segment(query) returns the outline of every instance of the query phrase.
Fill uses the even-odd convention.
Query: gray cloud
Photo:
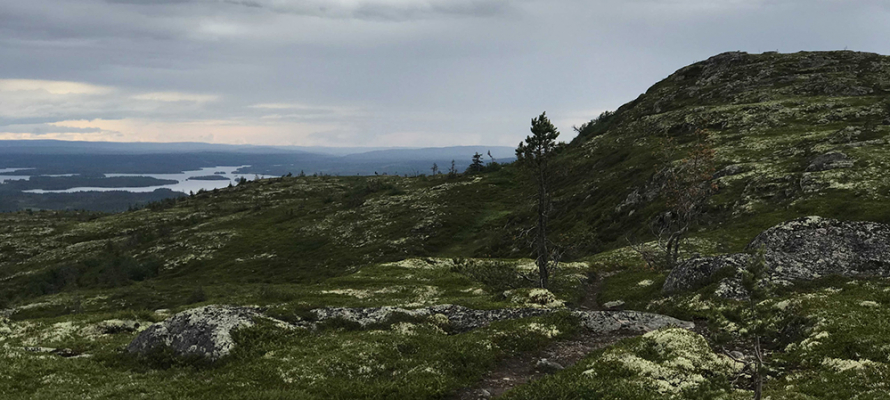
[[[116,133],[118,132],[105,131],[101,129],[88,127],[84,128],[64,126],[59,126],[47,124],[16,124],[14,125],[0,125],[0,132],[9,133],[22,133],[36,135],[44,135],[52,133]]]
[[[79,82],[111,88],[109,92],[60,96],[38,92],[0,92],[0,124],[38,124],[72,120],[97,121],[92,127],[153,140],[179,140],[184,135],[259,143],[385,145],[485,143],[513,145],[526,136],[528,119],[546,109],[568,137],[572,126],[630,100],[678,68],[724,51],[741,50],[752,52],[847,49],[890,53],[890,3],[885,1],[795,0],[513,0],[293,0],[79,0],[35,0],[6,3],[0,9],[0,78]],[[265,104],[290,105],[294,107],[255,107]],[[78,129],[91,128],[86,121]]]

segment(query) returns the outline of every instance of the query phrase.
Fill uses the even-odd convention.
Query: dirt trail
[[[632,333],[611,333],[607,334],[599,333],[585,332],[574,338],[553,343],[541,351],[529,353],[521,353],[502,360],[494,369],[490,371],[474,386],[460,390],[450,397],[451,400],[472,400],[493,398],[501,395],[510,389],[541,378],[554,371],[548,371],[537,368],[538,361],[545,360],[556,363],[564,367],[568,367],[577,363],[593,351],[613,344],[625,338],[637,335]],[[598,275],[592,278],[587,285],[587,293],[576,309],[588,311],[598,311],[603,309],[599,304],[597,298],[605,279],[609,275]]]
[[[486,374],[481,381],[472,387],[459,390],[451,399],[456,400],[469,400],[486,399],[500,396],[510,389],[544,377],[551,371],[541,371],[536,368],[536,364],[543,359],[568,367],[580,361],[594,350],[609,346],[624,338],[635,336],[635,334],[594,334],[586,333],[573,339],[556,342],[539,352],[519,354],[504,360],[493,370]]]

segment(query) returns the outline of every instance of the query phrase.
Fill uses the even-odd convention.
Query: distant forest
[[[222,166],[245,166],[234,172],[239,175],[281,176],[291,174],[348,176],[363,175],[392,175],[409,176],[428,175],[438,171],[448,171],[453,164],[455,170],[461,172],[470,167],[474,154],[483,154],[487,161],[509,163],[515,159],[514,148],[499,146],[469,146],[411,149],[400,148],[366,149],[357,148],[347,149],[300,147],[271,147],[218,145],[198,143],[106,143],[48,141],[0,141],[0,169],[27,169],[4,174],[30,176],[30,180],[8,181],[0,185],[0,212],[30,209],[78,209],[108,212],[117,212],[167,198],[186,195],[168,189],[147,193],[130,193],[125,191],[46,194],[22,193],[28,189],[63,190],[78,187],[96,187],[109,188],[161,186],[177,182],[146,177],[105,177],[104,174],[170,174]],[[219,175],[190,178],[194,180],[225,180],[229,178]],[[47,175],[74,174],[77,176],[51,177]]]
[[[148,193],[135,193],[123,191],[63,193],[35,194],[17,192],[13,193],[4,192],[0,193],[0,212],[12,212],[22,210],[82,210],[106,212],[120,212],[150,203],[170,198],[184,196],[184,194],[167,189],[159,189]]]

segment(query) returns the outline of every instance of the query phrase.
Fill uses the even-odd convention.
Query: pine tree
[[[472,161],[470,165],[465,172],[472,174],[479,173],[483,172],[485,166],[482,160],[483,155],[477,152],[472,156]]]
[[[540,280],[540,286],[545,289],[549,283],[550,261],[550,256],[548,248],[547,229],[551,207],[550,181],[551,175],[549,165],[557,147],[556,140],[559,135],[557,128],[547,119],[546,112],[531,120],[531,134],[516,148],[517,164],[529,174],[537,188],[537,205],[536,209],[537,219],[533,243]]]

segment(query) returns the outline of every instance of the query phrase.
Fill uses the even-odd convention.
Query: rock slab
[[[667,327],[675,327],[687,329],[693,329],[696,325],[693,323],[662,315],[642,312],[628,311],[573,311],[572,314],[581,319],[581,325],[592,332],[603,333],[629,332],[638,333],[644,333]]]
[[[162,322],[151,325],[137,336],[128,346],[126,350],[132,354],[146,354],[153,351],[169,348],[176,354],[182,356],[197,356],[213,361],[217,360],[229,354],[235,345],[231,335],[232,331],[238,328],[252,326],[255,318],[261,316],[258,310],[253,308],[216,305],[211,305],[181,312]]]
[[[780,224],[761,233],[746,247],[747,253],[689,259],[672,270],[662,288],[665,293],[696,289],[714,280],[717,274],[726,269],[740,271],[756,260],[754,253],[761,253],[766,275],[765,279],[772,284],[786,285],[798,281],[806,281],[833,275],[857,278],[880,277],[890,277],[890,225],[871,222],[843,221],[818,217],[806,217]],[[737,273],[722,280],[717,294],[727,298],[745,298],[746,294],[740,284],[740,279]]]

